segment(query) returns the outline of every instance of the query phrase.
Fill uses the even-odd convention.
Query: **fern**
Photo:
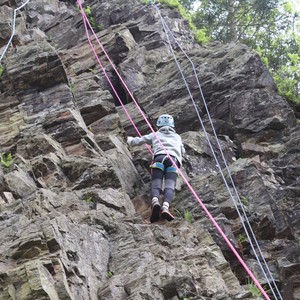
[[[250,293],[254,296],[261,297],[262,295],[261,291],[260,290],[253,282],[248,279],[247,282],[247,287]]]

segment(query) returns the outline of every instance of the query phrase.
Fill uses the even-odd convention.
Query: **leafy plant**
[[[107,274],[108,277],[110,278],[114,276],[114,273],[112,271],[108,271]]]
[[[72,64],[71,69],[74,73],[77,73],[79,70],[78,66],[74,65],[73,66]]]
[[[244,244],[244,243],[248,243],[248,239],[247,238],[244,234],[239,234],[241,235],[238,235],[237,239],[239,243]]]
[[[242,196],[241,199],[242,204],[246,206],[250,205],[249,204],[249,201],[247,197]]]
[[[0,153],[1,163],[6,169],[9,169],[14,163],[14,161],[11,153],[2,153],[1,155]]]
[[[94,74],[97,73],[97,69],[93,68],[90,68],[87,70]]]
[[[161,0],[158,2],[166,4],[168,7],[173,8],[178,8],[178,10],[180,6],[182,6],[178,0]]]
[[[252,295],[254,296],[261,297],[262,295],[262,294],[260,290],[253,282],[254,281],[250,281],[248,277],[247,284],[247,288]]]
[[[194,33],[195,40],[200,44],[206,43],[210,41],[210,39],[207,35],[205,29],[197,29],[199,30],[195,30]]]
[[[89,202],[93,202],[93,198],[91,197],[87,197],[89,198],[84,199],[84,201]]]
[[[237,242],[239,247],[239,251],[240,249],[241,253],[244,253],[245,247],[248,243],[249,242],[246,236],[247,235],[241,234],[239,234],[237,238]]]
[[[84,10],[86,14],[88,17],[92,16],[92,11],[90,6],[86,6],[88,7],[84,8]]]
[[[92,10],[90,6],[87,6],[84,10],[93,29],[98,30],[100,31],[104,29],[104,27],[101,23],[100,25],[96,23],[96,21],[92,13]]]
[[[76,85],[72,83],[71,83],[69,87],[70,87],[70,90],[73,94],[76,90]]]

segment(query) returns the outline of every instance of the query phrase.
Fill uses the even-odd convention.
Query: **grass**
[[[4,68],[1,64],[0,67],[0,80],[4,72]]]
[[[177,217],[182,218],[184,218],[187,222],[192,223],[193,221],[193,219],[191,213],[186,209],[184,209],[184,212],[182,216],[181,212],[178,209],[174,208],[171,209],[175,212],[175,213]]]
[[[184,209],[184,218],[187,222],[192,223],[192,216],[188,210]]]

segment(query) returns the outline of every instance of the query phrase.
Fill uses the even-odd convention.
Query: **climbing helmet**
[[[175,126],[174,124],[174,120],[172,116],[167,114],[164,114],[160,116],[159,117],[157,120],[157,124],[155,124],[159,127],[166,126],[174,127]]]

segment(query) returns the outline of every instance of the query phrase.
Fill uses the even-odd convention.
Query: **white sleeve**
[[[135,137],[130,139],[130,144],[128,145],[133,146],[137,146],[147,143],[145,144],[152,145],[152,143],[153,133],[150,133],[150,134],[142,136],[143,137]]]

